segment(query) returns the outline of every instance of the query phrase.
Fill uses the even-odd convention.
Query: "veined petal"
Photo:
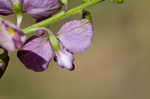
[[[18,57],[21,61],[27,68],[37,72],[43,71],[47,69],[48,67],[48,65],[53,55],[53,52],[49,43],[49,40],[46,38],[35,36],[31,36],[33,37],[29,38],[22,48],[18,51],[17,55]]]
[[[62,26],[58,33],[57,32],[58,38],[66,49],[73,53],[80,53],[87,49],[88,49],[91,44],[93,37],[94,32],[93,25],[94,24],[90,23],[87,19],[84,19],[80,20],[75,20],[68,22]]]
[[[57,61],[58,65],[63,68],[65,68],[69,70],[74,70],[75,67],[73,63],[74,59],[74,56],[69,52],[63,48],[63,49],[60,50],[55,52],[56,57],[55,55],[55,61]]]
[[[8,15],[13,13],[13,10],[10,2],[8,1],[10,0],[0,0],[0,15]]]
[[[24,0],[24,8],[25,12],[26,12],[32,16],[33,17],[39,20],[41,20],[48,17],[52,15],[58,11],[59,11],[60,7],[61,9],[62,3],[58,0]]]

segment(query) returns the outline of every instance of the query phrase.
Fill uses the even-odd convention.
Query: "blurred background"
[[[11,59],[9,66],[6,72],[3,77],[0,81],[0,99],[149,99],[150,97],[150,33],[150,6],[149,8],[150,0],[125,0],[124,4],[119,5],[108,2],[110,0],[107,1],[96,5],[88,9],[92,12],[94,20],[95,28],[95,34],[93,42],[90,48],[81,54],[75,55],[75,60],[76,68],[73,72],[59,68],[57,64],[52,61],[49,66],[49,69],[43,72],[37,73],[26,69],[16,56],[16,53],[10,53]],[[81,15],[76,15],[51,25],[50,28],[56,32],[64,22],[74,19],[79,19]],[[25,16],[22,28],[34,23],[34,20],[29,16]],[[80,4],[82,0],[70,0],[70,8],[74,7]],[[7,19],[15,22],[14,16],[8,16]]]

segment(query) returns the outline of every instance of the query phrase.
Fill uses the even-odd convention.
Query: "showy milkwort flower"
[[[86,50],[90,45],[92,41],[93,37],[93,32],[94,32],[93,28],[93,24],[88,21],[90,20],[84,19],[80,20],[74,20],[67,23],[63,25],[57,34],[57,36],[60,42],[61,48],[62,49],[55,52],[56,54],[56,59],[58,63],[61,67],[66,68],[70,70],[72,70],[74,67],[74,65],[72,64],[74,60],[73,54],[77,54],[82,52]]]
[[[62,26],[60,30],[57,32],[56,36],[52,33],[50,33],[49,39],[45,37],[39,36],[34,36],[30,38],[18,52],[17,55],[19,58],[27,68],[32,70],[35,71],[42,71],[46,70],[51,59],[52,59],[53,53],[55,54],[55,59],[60,67],[65,68],[69,70],[73,70],[74,68],[74,63],[73,65],[74,58],[73,54],[81,53],[82,52],[86,50],[90,45],[92,41],[93,37],[94,30],[93,29],[93,24],[87,19],[83,19],[79,20],[75,20],[68,22]],[[50,40],[51,42],[48,41]]]
[[[27,13],[33,17],[38,20],[41,20],[51,16],[57,12],[59,11],[63,4],[62,4],[60,0],[0,0],[0,15],[9,15],[14,13],[18,14]]]
[[[26,37],[25,36],[23,32],[17,27],[13,24],[7,21],[4,21],[1,17],[0,19],[0,47],[1,47],[9,51],[13,51],[11,52],[15,51],[16,48],[20,48],[21,47],[23,42],[24,42]]]

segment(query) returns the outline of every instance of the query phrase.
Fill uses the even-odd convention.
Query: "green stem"
[[[105,0],[92,0],[90,1],[85,3],[75,8],[69,10],[65,12],[61,12],[49,18],[38,23],[32,25],[24,29],[23,30],[24,33],[27,34],[34,32],[36,29],[36,28],[45,27],[59,20],[61,20],[65,18],[76,14],[79,13],[84,9],[91,6],[96,5],[94,4],[99,3]]]

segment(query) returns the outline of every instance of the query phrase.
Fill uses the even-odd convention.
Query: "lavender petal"
[[[49,40],[47,38],[39,37],[34,37],[36,36],[32,37],[29,41],[28,39],[27,41],[23,47],[18,51],[17,55],[18,57],[21,61],[27,68],[37,72],[40,72],[46,70],[48,67],[48,65],[53,55],[53,52],[49,43]]]
[[[81,20],[75,20],[68,22],[62,26],[58,33],[57,34],[59,39],[63,45],[66,49],[73,53],[80,53],[89,48],[91,44],[93,37],[94,32],[93,25],[94,24],[90,23],[87,19],[83,19]]]
[[[54,58],[56,62],[57,60],[58,65],[62,68],[65,68],[72,71],[72,69],[73,71],[75,67],[73,63],[74,59],[74,56],[69,52],[64,49],[57,51],[55,53],[56,56]]]
[[[0,0],[0,15],[9,15],[13,13],[13,10],[10,2],[8,1],[10,0]]]
[[[62,3],[58,0],[23,0],[24,2],[24,11],[31,15],[33,17],[39,20],[41,20],[53,15],[54,14],[59,11],[62,5]]]

